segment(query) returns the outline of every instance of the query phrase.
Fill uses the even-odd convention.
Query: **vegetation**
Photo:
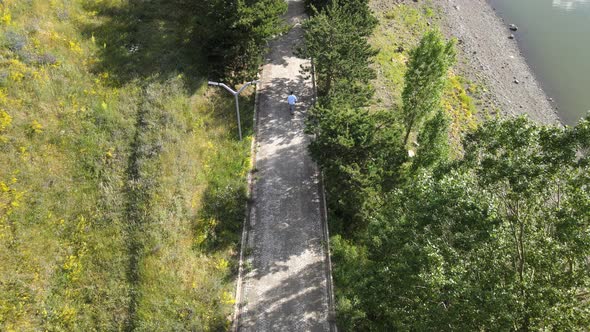
[[[425,36],[409,53],[408,69],[400,69],[389,77],[405,77],[404,93],[397,94],[403,106],[385,110],[361,107],[344,99],[321,99],[308,124],[316,137],[309,148],[325,173],[330,213],[331,240],[339,325],[344,330],[579,330],[585,328],[589,319],[590,243],[587,234],[590,229],[588,174],[589,118],[572,129],[538,125],[524,118],[506,120],[492,119],[476,127],[463,120],[471,116],[473,107],[458,78],[448,70],[454,59],[453,43],[443,43],[438,34],[423,31]],[[388,16],[401,18],[419,27],[415,10],[399,9]],[[415,157],[409,157],[406,145],[409,131],[416,134]],[[370,61],[351,61],[355,72],[367,71]],[[425,98],[413,99],[414,91],[427,91]],[[460,138],[453,129],[462,122]],[[318,74],[318,87],[327,82]],[[326,58],[324,66],[328,67],[333,58]]]
[[[228,1],[223,0],[203,1],[185,1],[196,8],[192,11],[193,17],[203,17],[202,13],[206,13],[202,21],[196,21],[198,27],[202,29],[193,41],[200,42],[205,41],[205,49],[208,59],[210,74],[213,78],[220,77],[235,83],[247,81],[255,77],[262,62],[262,56],[266,50],[266,42],[269,38],[283,30],[281,18],[281,14],[287,10],[287,2],[278,0],[250,0]]]
[[[304,46],[299,53],[300,57],[312,58],[315,64],[315,72],[318,84],[318,93],[323,99],[326,104],[334,101],[340,103],[347,103],[353,106],[365,105],[372,96],[373,90],[369,83],[375,76],[374,71],[368,66],[369,59],[377,53],[369,44],[367,39],[377,22],[367,9],[359,11],[357,7],[367,7],[365,0],[346,1],[341,3],[335,0],[321,12],[316,11],[314,16],[304,23]]]
[[[307,0],[305,1],[306,7],[307,9],[313,13],[314,9],[317,11],[321,11],[322,10],[329,5],[330,1],[331,0]]]
[[[443,42],[441,34],[434,31],[429,31],[421,40],[419,46],[410,52],[410,58],[405,76],[405,82],[404,89],[402,93],[402,116],[405,129],[404,143],[407,144],[409,136],[412,131],[415,127],[420,125],[422,121],[440,108],[440,100],[446,80],[449,68],[455,60],[454,42]]]
[[[0,2],[0,204],[0,330],[11,331],[45,330],[54,331],[91,330],[225,330],[233,303],[232,277],[235,272],[235,255],[246,197],[245,176],[249,168],[250,122],[244,121],[247,140],[237,141],[235,117],[231,98],[206,88],[207,70],[214,67],[224,80],[231,74],[236,81],[252,72],[260,53],[252,51],[280,29],[274,14],[285,9],[282,1],[239,1],[241,23],[234,23],[228,33],[243,32],[230,49],[238,53],[248,48],[248,57],[235,62],[205,56],[215,37],[201,22],[216,22],[214,6],[220,7],[224,1],[209,1],[204,4],[192,1],[25,1],[7,0]],[[242,108],[244,120],[252,115],[253,96],[250,89]]]
[[[391,109],[396,113],[402,113],[402,94],[405,84],[405,78],[411,51],[419,45],[422,36],[435,28],[442,15],[427,2],[411,5],[401,4],[374,14],[379,18],[379,24],[370,38],[370,43],[380,51],[374,58],[375,63],[371,67],[377,72],[377,77],[372,84],[377,87],[375,96],[369,106],[373,109]],[[455,146],[459,145],[460,136],[463,131],[475,128],[475,116],[478,112],[474,104],[479,104],[480,92],[483,88],[469,81],[457,73],[453,68],[449,68],[442,97],[443,108],[450,121],[450,138]],[[481,109],[479,114],[484,114],[491,110]],[[411,141],[416,140],[415,136],[411,136]],[[455,154],[455,149],[450,151]]]
[[[427,171],[423,169],[408,184],[386,194],[383,209],[373,216],[364,245],[366,256],[361,266],[368,272],[356,285],[351,284],[355,294],[363,294],[357,305],[366,313],[370,324],[362,318],[352,324],[368,324],[369,329],[466,330],[496,329],[503,330],[577,330],[584,327],[589,318],[586,294],[589,284],[587,259],[589,252],[588,240],[584,235],[588,230],[588,192],[583,190],[588,184],[586,160],[577,160],[576,151],[588,144],[585,132],[588,125],[587,119],[575,128],[562,129],[542,127],[522,118],[512,120],[487,122],[465,139],[465,158]]]
[[[245,141],[238,142],[231,98],[206,88],[207,77],[235,83],[254,77],[267,39],[283,31],[278,18],[287,6],[282,0],[197,1],[185,0],[139,2],[128,0],[0,0],[0,287],[0,331],[156,330],[226,330],[234,299],[232,281],[236,268],[235,258],[246,197],[245,177],[248,169],[252,126],[245,121]],[[475,126],[469,83],[453,73],[454,43],[445,41],[428,23],[438,15],[426,5],[400,5],[376,19],[366,0],[338,1],[309,0],[313,17],[304,23],[305,36],[300,55],[314,58],[320,99],[308,118],[308,130],[316,136],[309,149],[326,175],[339,326],[346,330],[583,330],[590,319],[590,191],[590,116],[574,127],[541,126],[523,118],[490,120]],[[252,115],[252,89],[245,97],[244,119]],[[384,30],[391,24],[396,33]]]

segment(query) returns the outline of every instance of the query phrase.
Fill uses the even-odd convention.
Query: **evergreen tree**
[[[197,6],[197,10],[206,12],[205,20],[198,25],[200,37],[203,38],[209,61],[210,77],[227,80],[231,83],[242,82],[254,78],[262,61],[262,55],[267,51],[266,46],[267,41],[284,29],[281,16],[287,9],[286,1],[280,0],[238,0],[234,1],[222,0],[208,0]]]
[[[323,10],[324,8],[328,6],[331,1],[332,0],[305,0],[306,8],[312,15],[314,12],[314,10],[319,11]]]
[[[448,161],[449,155],[449,128],[450,120],[444,111],[438,110],[433,117],[425,122],[417,138],[418,146],[416,156],[411,164],[414,171],[420,168],[431,167],[435,166],[442,162]]]
[[[314,59],[318,88],[318,93],[327,104],[338,99],[338,104],[347,104],[355,107],[365,105],[372,95],[373,91],[368,82],[375,77],[374,71],[369,67],[371,59],[377,52],[369,45],[367,38],[377,23],[364,1],[359,2],[358,6],[365,6],[365,10],[352,11],[352,4],[341,5],[339,1],[334,0],[326,9],[318,13],[304,23],[304,44],[299,53],[301,57]]]
[[[371,198],[376,198],[384,186],[389,186],[392,179],[397,179],[400,166],[406,161],[406,155],[401,142],[402,132],[391,126],[391,118],[388,112],[371,113],[366,110],[341,106],[334,109],[320,107],[314,109],[314,117],[317,121],[314,127],[317,133],[316,138],[310,145],[311,154],[323,170],[326,177],[326,184],[331,197],[330,201],[338,216],[346,222],[345,230],[349,231],[363,229],[374,207]]]

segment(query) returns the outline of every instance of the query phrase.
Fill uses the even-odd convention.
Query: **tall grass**
[[[238,142],[231,98],[206,89],[204,78],[199,76],[200,56],[177,32],[186,30],[192,24],[183,11],[174,8],[174,2],[162,2],[163,14],[115,25],[114,15],[131,12],[127,1],[37,0],[22,1],[4,0],[0,5],[0,278],[0,331],[47,330],[53,331],[92,330],[224,330],[233,301],[232,288],[239,225],[242,221],[251,129],[247,123],[247,140]],[[249,120],[253,103],[251,92],[243,102],[243,118]],[[156,37],[159,43],[148,42]]]

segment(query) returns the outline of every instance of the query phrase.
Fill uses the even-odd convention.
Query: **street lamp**
[[[239,109],[239,102],[238,97],[241,92],[250,85],[252,84],[256,84],[260,81],[252,81],[245,84],[240,90],[236,91],[231,88],[225,84],[216,82],[209,81],[208,84],[211,85],[216,86],[220,86],[224,88],[232,94],[235,98],[236,110],[238,126],[239,133],[239,137],[240,141],[242,140],[242,136],[241,125]]]

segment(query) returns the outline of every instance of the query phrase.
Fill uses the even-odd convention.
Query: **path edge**
[[[325,246],[326,265],[325,269],[327,285],[328,297],[328,308],[329,306],[328,320],[331,332],[338,332],[336,321],[336,313],[334,291],[332,272],[332,267],[330,247],[330,240],[328,222],[328,216],[326,199],[323,173],[320,169],[318,172],[319,181],[318,188],[320,197],[322,226]]]
[[[245,206],[245,211],[246,211],[243,222],[242,233],[240,244],[240,249],[238,265],[238,275],[236,283],[235,301],[231,329],[232,332],[237,332],[239,329],[239,321],[240,319],[242,306],[241,306],[243,291],[244,252],[248,239],[249,234],[248,229],[253,206],[253,178],[254,180],[253,174],[256,169],[256,148],[258,133],[259,96],[260,76],[258,74],[258,82],[255,86],[255,94],[253,118],[253,132],[250,150],[250,169],[247,176],[247,200]]]
[[[324,239],[326,260],[325,258],[326,265],[325,269],[328,295],[328,319],[329,327],[331,332],[338,332],[336,316],[336,310],[332,271],[332,267],[330,247],[330,241],[328,219],[328,211],[325,190],[323,170],[314,161],[318,176],[318,192],[320,197],[321,221]],[[313,98],[312,101],[312,108],[316,105],[318,96],[315,75],[315,62],[312,56],[310,60],[311,69],[312,89]],[[310,139],[316,139],[314,137]]]

